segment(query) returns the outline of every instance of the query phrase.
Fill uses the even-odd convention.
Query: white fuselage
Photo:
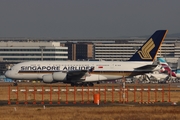
[[[129,73],[138,72],[140,72],[137,74],[141,74],[141,72],[147,73],[147,72],[151,71],[150,69],[146,69],[140,70],[142,69],[135,70],[135,68],[141,67],[147,65],[152,65],[152,62],[135,62],[127,61],[123,62],[115,61],[30,61],[28,62],[23,62],[15,65],[9,70],[5,72],[6,77],[11,78],[17,80],[42,80],[42,76],[44,75],[51,74],[54,72],[65,71],[70,71],[87,70],[91,68],[92,67],[94,67],[94,69],[92,73],[87,77],[86,76],[86,81],[90,81],[107,80],[118,79],[123,77],[128,77],[130,76]]]

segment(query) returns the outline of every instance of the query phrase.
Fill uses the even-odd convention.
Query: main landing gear
[[[89,83],[87,82],[83,83],[71,83],[71,86],[74,87],[74,86],[78,87],[79,85],[79,87],[83,86],[86,87],[90,86],[90,87],[94,86],[94,84],[90,82]]]
[[[18,84],[16,80],[14,80],[12,86],[18,86]]]

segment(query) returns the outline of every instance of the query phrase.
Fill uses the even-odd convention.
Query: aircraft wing
[[[90,75],[89,74],[88,70],[74,70],[76,71],[72,70],[74,71],[67,71],[68,79],[70,81],[77,81],[75,82],[80,81],[84,81],[86,76]]]
[[[152,70],[152,71],[159,65],[146,65],[142,66],[134,69],[137,70]]]

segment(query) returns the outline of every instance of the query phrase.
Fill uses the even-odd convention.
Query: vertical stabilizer
[[[161,45],[164,40],[165,37],[167,33],[167,30],[159,30],[155,32],[143,45],[129,60],[130,61],[154,61],[159,49]]]

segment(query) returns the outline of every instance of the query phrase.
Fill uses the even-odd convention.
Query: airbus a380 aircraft
[[[123,77],[130,77],[136,75],[147,73],[160,68],[152,64],[161,45],[164,39],[167,32],[167,30],[158,30],[151,36],[135,54],[131,57],[129,61],[119,62],[121,61],[35,61],[23,62],[15,65],[9,70],[5,73],[5,76],[12,79],[17,80],[41,80],[45,83],[53,83],[57,82],[70,83],[72,87],[73,85],[79,86],[77,85],[93,86],[93,82],[103,81],[108,80],[112,80],[119,79]]]

